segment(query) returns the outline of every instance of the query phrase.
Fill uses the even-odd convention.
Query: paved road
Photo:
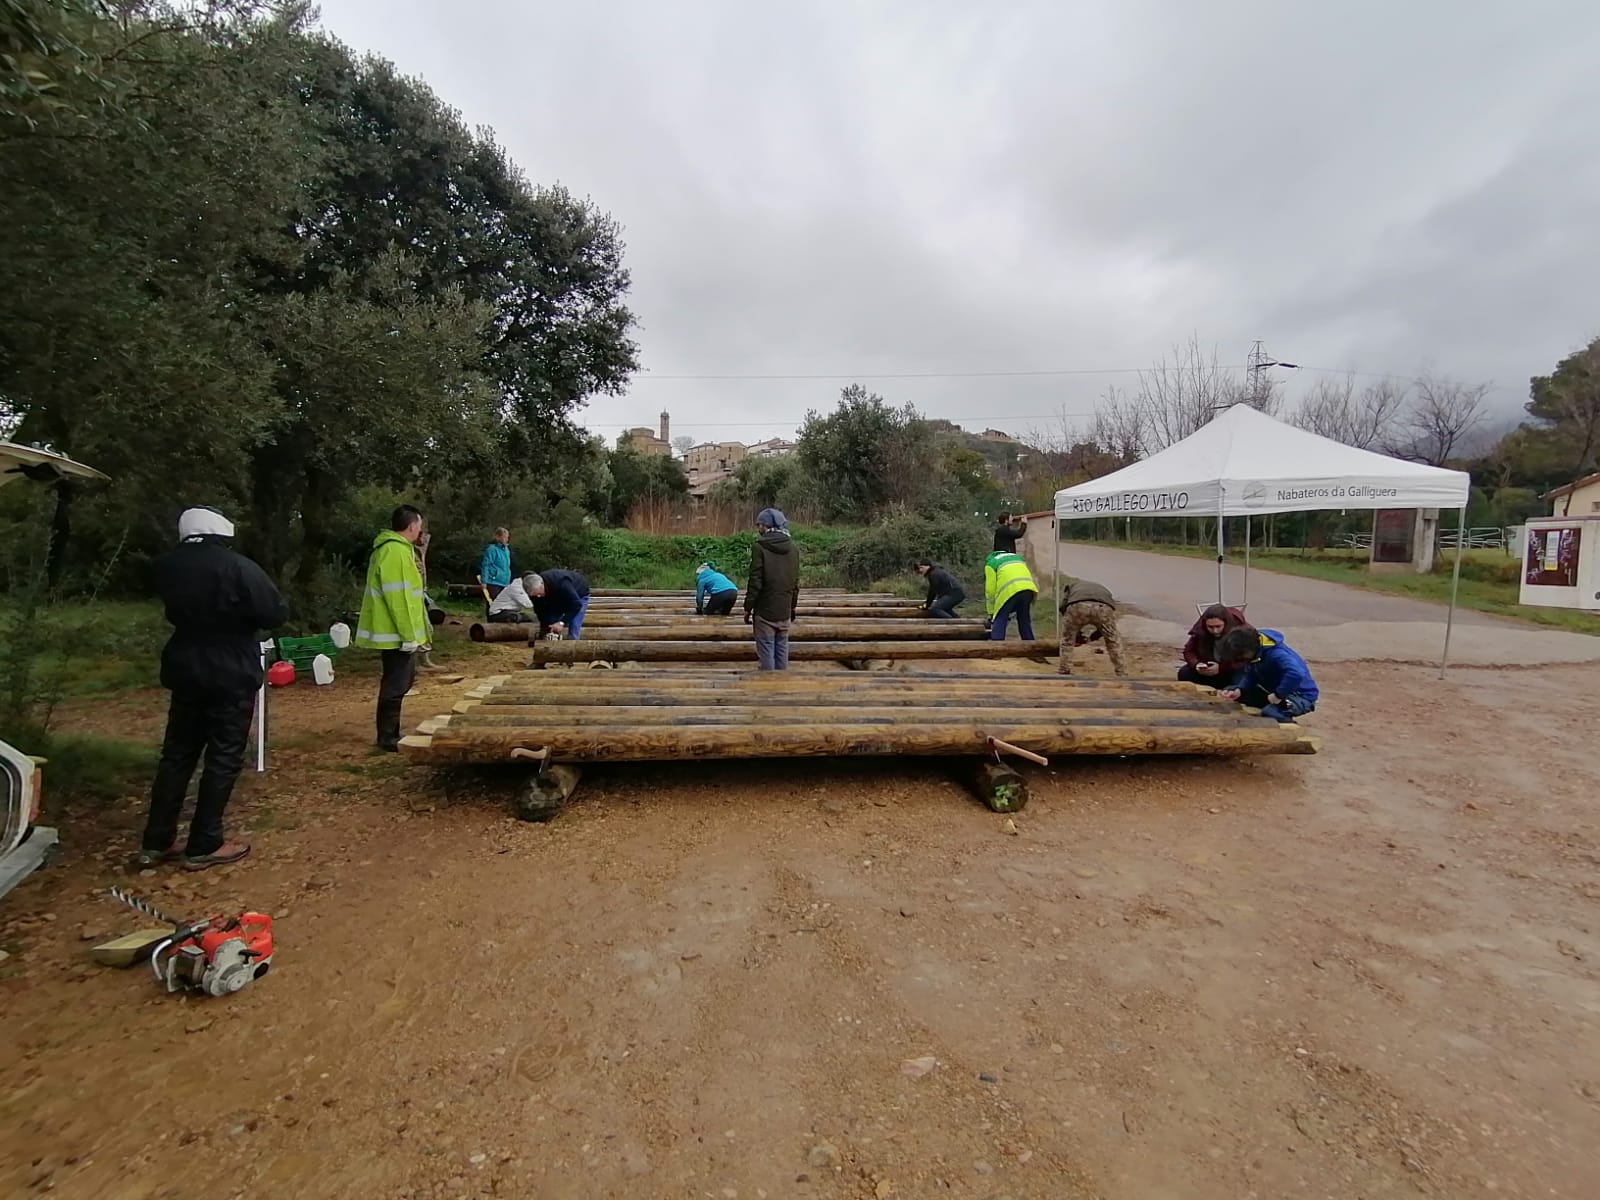
[[[1442,649],[1446,606],[1312,579],[1253,569],[1248,582],[1248,614],[1256,623],[1283,630],[1304,653],[1326,661],[1372,659],[1437,662]],[[1217,594],[1215,561],[1155,554],[1072,542],[1062,546],[1062,572],[1106,583],[1121,600],[1141,615],[1125,622],[1128,634],[1146,641],[1178,640],[1196,617],[1196,605],[1212,602]],[[1451,648],[1451,661],[1479,665],[1521,665],[1600,661],[1600,639],[1464,610],[1458,610]],[[1230,563],[1226,572],[1227,599],[1235,604],[1243,597],[1243,569]]]

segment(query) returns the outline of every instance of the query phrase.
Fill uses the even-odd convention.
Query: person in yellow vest
[[[399,746],[403,700],[415,681],[417,652],[430,649],[431,631],[423,599],[423,587],[414,547],[423,532],[423,517],[419,510],[407,504],[393,510],[390,529],[380,532],[374,540],[354,644],[379,651],[383,662],[376,709],[377,748],[394,753]]]
[[[990,636],[992,640],[1005,641],[1010,619],[1015,616],[1021,640],[1030,641],[1034,639],[1030,613],[1038,594],[1038,587],[1024,559],[1014,553],[996,552],[989,555],[985,564],[986,613],[990,621]]]

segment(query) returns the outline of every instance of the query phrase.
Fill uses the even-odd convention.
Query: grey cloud
[[[1324,365],[1410,373],[1421,365],[1501,384],[1500,403],[1515,406],[1530,375],[1600,328],[1589,293],[1598,248],[1595,113],[1600,24],[1586,0],[1537,0],[1519,5],[1260,3],[1078,5],[917,3],[775,7],[731,3],[539,5],[493,0],[449,8],[418,0],[324,0],[324,24],[350,44],[391,58],[497,134],[530,175],[588,194],[625,224],[646,373],[623,398],[597,399],[585,418],[607,434],[670,408],[677,426],[696,435],[765,436],[830,403],[844,381],[667,381],[663,375],[965,371],[1143,366],[1193,330],[1235,362],[1257,336],[1282,356]],[[1115,375],[1056,378],[882,381],[875,389],[938,415],[1021,430],[1060,406],[1084,412]]]

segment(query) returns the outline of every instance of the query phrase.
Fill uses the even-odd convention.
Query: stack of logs
[[[400,744],[406,758],[427,763],[503,762],[519,756],[549,763],[531,793],[534,803],[559,804],[578,782],[578,764],[586,762],[871,755],[992,756],[996,749],[1036,755],[1101,755],[1314,753],[1317,742],[1297,726],[1278,724],[1220,698],[1212,690],[1174,681],[1007,675],[916,674],[845,677],[838,675],[660,667],[637,671],[506,676],[490,679],[447,713],[425,722]],[[979,791],[996,811],[1020,808],[1026,793],[1012,772],[980,777]]]
[[[692,592],[618,592],[598,588],[591,597],[580,641],[539,641],[536,626],[474,623],[468,634],[475,641],[529,641],[533,651],[531,664],[606,662],[744,662],[753,658],[752,631],[739,613],[724,617],[694,615]],[[1016,657],[1042,658],[1055,652],[1053,644],[990,641],[982,619],[929,619],[918,603],[892,596],[814,589],[802,593],[790,636],[791,660],[960,659]]]

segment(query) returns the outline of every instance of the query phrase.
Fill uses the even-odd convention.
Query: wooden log
[[[613,628],[634,626],[681,625],[688,627],[713,627],[729,624],[742,624],[742,611],[720,617],[695,614],[692,609],[636,610],[598,610],[592,607],[585,616],[584,628]],[[871,607],[801,606],[796,613],[802,620],[813,619],[844,620],[864,622],[930,621],[919,606],[875,606]]]
[[[516,803],[516,815],[526,821],[545,822],[554,818],[570,798],[581,778],[582,770],[579,765],[568,763],[549,764],[528,780]]]
[[[687,597],[692,601],[695,589],[639,589],[605,588],[591,588],[591,596],[610,598]],[[805,587],[801,589],[802,597],[812,595],[840,596],[850,594],[844,588],[814,587]],[[874,596],[882,593],[854,593],[853,595]]]
[[[706,692],[671,695],[657,693],[584,695],[573,693],[543,698],[521,698],[502,704],[496,697],[458,702],[453,709],[455,715],[514,716],[570,707],[632,709],[646,708],[669,712],[693,709],[741,709],[752,713],[779,714],[790,710],[823,707],[898,706],[909,710],[1000,713],[1051,712],[1069,715],[1087,711],[1114,713],[1186,713],[1198,716],[1236,712],[1233,706],[1192,704],[1174,699],[1117,696],[1056,698],[1048,696],[936,696],[890,692],[873,696],[843,692],[830,696],[816,693],[776,694],[760,697]],[[542,716],[526,716],[527,721],[543,720]]]
[[[1028,658],[1045,659],[1057,653],[1056,642],[995,641],[978,639],[967,641],[792,641],[789,658],[796,661],[871,658],[901,659]],[[603,661],[753,661],[756,653],[751,642],[637,641],[539,641],[531,647],[530,665]]]
[[[915,620],[859,622],[836,620],[831,621],[802,619],[792,625],[790,641],[885,640],[970,640],[987,638],[988,634],[982,621],[938,620]],[[704,625],[665,624],[652,626],[604,627],[592,630],[586,620],[583,629],[584,639],[594,641],[747,641],[754,639],[752,627],[737,620],[718,624]],[[536,638],[538,626],[525,627],[529,641]]]
[[[476,622],[469,626],[468,634],[471,641],[483,643],[524,642],[528,640],[530,629],[537,631],[538,626],[534,624],[518,623],[500,623]]]
[[[1232,707],[1230,702],[1209,691],[1203,694],[1176,686],[1118,679],[1084,685],[1062,683],[1059,676],[997,676],[969,682],[951,679],[929,684],[914,682],[915,676],[883,675],[868,679],[843,675],[816,676],[794,671],[763,673],[754,680],[682,679],[655,678],[650,672],[622,672],[553,677],[520,676],[516,681],[472,690],[467,697],[501,703],[548,703],[550,697],[607,696],[652,695],[666,702],[688,693],[736,697],[736,702],[775,703],[780,695],[786,700],[806,696],[825,698],[837,695],[925,696],[931,699],[1006,697],[1060,699],[1092,696],[1098,704],[1147,697],[1173,703]]]
[[[526,729],[533,737],[541,728],[582,724],[610,725],[655,724],[741,725],[941,723],[996,719],[1115,725],[1144,725],[1149,727],[1226,725],[1252,719],[1239,711],[1102,707],[1026,709],[1026,717],[1011,715],[1012,709],[981,710],[981,719],[970,706],[926,706],[911,702],[900,704],[864,705],[795,705],[770,708],[706,705],[598,705],[572,704],[546,707],[524,706],[509,712],[485,712],[482,708],[430,718],[419,723],[419,733],[481,728]]]
[[[1029,798],[1029,790],[1025,778],[1014,769],[1003,764],[988,761],[978,763],[969,775],[970,784],[980,800],[996,813],[1013,813],[1025,808]]]
[[[992,736],[1046,755],[1314,754],[1318,742],[1298,727],[1264,720],[1237,722],[1221,727],[1157,727],[995,720],[981,723],[900,724],[854,729],[820,725],[730,727],[600,726],[538,728],[538,741],[559,761],[588,762],[894,755],[983,755]],[[448,727],[433,735],[414,735],[401,739],[401,749],[408,757],[424,761],[503,762],[511,749],[528,744],[530,729],[457,729]]]

